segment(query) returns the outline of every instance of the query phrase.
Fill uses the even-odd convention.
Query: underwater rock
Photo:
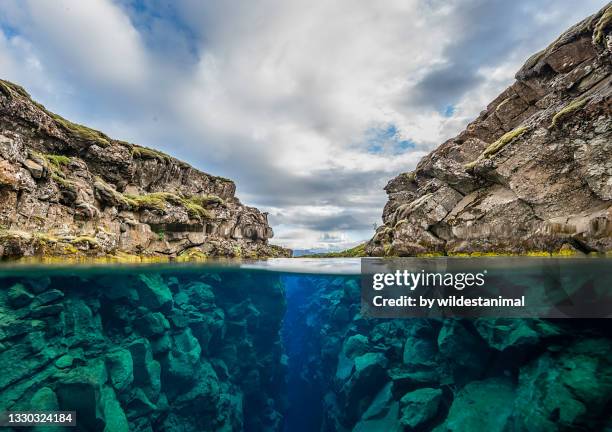
[[[511,424],[518,430],[545,430],[549,431],[566,430],[594,430],[599,427],[602,415],[612,397],[612,344],[609,339],[587,339],[575,343],[566,350],[559,353],[546,353],[521,369],[519,379],[515,409]]]
[[[23,284],[16,284],[9,288],[7,295],[7,301],[9,305],[13,308],[18,308],[23,307],[31,303],[34,298],[34,296],[27,290]]]
[[[490,378],[482,381],[474,381],[469,383],[456,394],[444,424],[438,431],[459,432],[477,430],[492,432],[503,432],[507,425],[508,420],[512,412],[515,395],[514,387],[509,379],[503,378]]]
[[[414,430],[422,426],[435,417],[438,411],[442,397],[442,392],[440,389],[428,388],[421,388],[405,394],[400,400],[401,414],[400,424],[408,430]]]
[[[474,325],[481,337],[484,338],[488,345],[496,350],[503,351],[509,348],[519,349],[523,349],[535,346],[540,343],[541,339],[558,335],[562,332],[553,324],[544,320],[528,319],[517,319],[499,318],[495,319],[487,318],[485,319],[477,319]]]
[[[106,359],[111,383],[115,389],[119,392],[126,390],[132,383],[134,379],[133,364],[132,356],[129,350],[124,348],[119,348],[110,352],[106,355]]]

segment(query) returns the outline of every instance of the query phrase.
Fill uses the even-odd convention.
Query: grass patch
[[[162,152],[150,148],[137,145],[133,144],[131,151],[133,158],[142,159],[155,159],[159,160],[163,162],[169,162],[172,158],[168,155]]]
[[[70,163],[71,159],[70,157],[62,155],[48,154],[44,155],[42,155],[42,157],[57,169],[61,169],[59,167],[66,166]]]
[[[101,132],[90,128],[70,121],[57,114],[47,111],[47,115],[48,113],[58,125],[72,136],[80,140],[93,142],[103,147],[106,147],[110,145],[110,138]]]
[[[18,93],[18,94],[27,98],[31,98],[30,97],[29,93],[22,87],[9,81],[4,80],[0,80],[0,91],[9,97],[12,97],[12,92]]]
[[[315,254],[311,254],[302,256],[299,258],[338,258],[359,257],[363,257],[367,256],[365,252],[366,243],[362,243],[352,248],[341,251]]]
[[[549,129],[552,129],[559,126],[561,121],[566,118],[570,116],[575,112],[583,108],[586,104],[588,100],[586,99],[579,99],[573,101],[567,105],[554,115],[550,124]]]
[[[483,152],[477,159],[471,162],[464,165],[465,170],[472,170],[478,162],[489,158],[497,153],[509,143],[520,136],[529,129],[526,127],[522,126],[508,132],[503,135],[497,140],[488,146]]]
[[[192,201],[192,199],[179,196],[175,194],[167,192],[157,192],[143,195],[124,195],[125,197],[134,209],[148,209],[161,211],[165,211],[166,207],[166,204],[170,203],[185,208],[189,216],[196,219],[211,219],[212,217],[209,211],[204,208],[197,202]]]
[[[81,140],[94,142],[104,147],[110,145],[110,138],[101,132],[79,124],[70,121],[57,114],[48,111],[43,105],[32,100],[28,92],[20,86],[5,80],[0,80],[0,91],[9,97],[12,97],[14,92],[29,99],[39,108],[52,118],[58,126],[66,131],[72,136]]]
[[[598,44],[603,42],[605,29],[612,23],[612,6],[609,6],[604,12],[598,21],[594,28],[593,39],[594,43]]]
[[[67,190],[73,191],[77,191],[77,187],[75,183],[67,179],[63,175],[59,175],[56,171],[51,174],[51,178],[63,188]]]
[[[215,205],[225,205],[225,201],[221,198],[215,195],[209,194],[211,195],[196,195],[190,196],[186,199],[193,203],[205,208]]]
[[[73,245],[86,245],[92,248],[94,248],[98,246],[98,241],[96,238],[89,236],[79,236],[69,240],[69,243]]]

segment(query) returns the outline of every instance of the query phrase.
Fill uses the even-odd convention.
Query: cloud
[[[241,200],[269,212],[279,243],[294,247],[331,247],[369,238],[386,200],[382,187],[396,174],[411,170],[424,154],[459,131],[511,81],[514,73],[527,56],[546,45],[567,27],[605,4],[594,0],[577,3],[569,0],[510,1],[461,0],[385,1],[353,0],[221,1],[107,0],[42,2],[6,0],[0,8],[0,66],[8,77],[27,86],[36,98],[69,118],[98,127],[118,138],[160,148],[204,170],[235,179]]]

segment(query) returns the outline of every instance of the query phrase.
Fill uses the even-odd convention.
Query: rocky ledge
[[[230,180],[200,172],[187,164],[158,151],[110,138],[103,133],[71,122],[49,111],[33,100],[24,89],[10,82],[0,80],[0,257],[9,258],[28,256],[100,256],[128,254],[168,257],[187,257],[226,256],[241,257],[287,256],[290,251],[267,244],[273,235],[266,214],[242,204],[235,195],[235,184]]]
[[[365,249],[367,254],[379,256],[392,255],[406,256],[430,253],[443,254],[557,252],[610,252],[612,247],[612,125],[610,105],[612,90],[612,7],[609,3],[599,12],[570,28],[548,47],[530,58],[516,75],[516,81],[501,94],[459,135],[447,141],[419,162],[414,171],[402,174],[390,181],[385,189],[390,198],[383,211],[383,223]]]

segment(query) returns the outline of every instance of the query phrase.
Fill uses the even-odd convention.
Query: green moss
[[[568,104],[553,116],[549,129],[555,128],[555,127],[559,126],[560,122],[585,106],[588,100],[586,99],[577,99]]]
[[[165,211],[166,199],[165,193],[150,193],[152,194],[136,195],[132,195],[128,194],[124,195],[128,201],[135,210],[140,209],[145,209]]]
[[[213,217],[208,211],[196,202],[194,202],[189,198],[185,198],[169,192],[158,192],[142,195],[125,195],[125,197],[131,204],[134,209],[147,209],[165,211],[167,202],[185,208],[189,216],[196,219],[209,219]]]
[[[464,165],[464,168],[469,171],[473,169],[477,163],[494,155],[507,145],[509,143],[520,136],[528,130],[528,127],[521,126],[504,134],[497,140],[488,146],[479,157],[475,160],[471,162]]]
[[[190,217],[195,218],[210,219],[211,215],[208,211],[201,206],[195,203],[191,202],[185,199],[182,203],[188,213]]]
[[[210,194],[208,195],[193,195],[186,198],[189,202],[198,205],[205,208],[215,205],[225,205],[225,201],[221,198],[215,195]]]
[[[594,27],[593,40],[596,44],[602,43],[604,39],[604,32],[607,27],[612,23],[612,6],[609,6],[604,12]]]
[[[87,141],[92,141],[104,147],[110,145],[110,138],[101,132],[70,121],[57,114],[48,111],[42,104],[32,101],[30,95],[20,86],[5,80],[0,80],[0,91],[9,97],[13,97],[13,93],[16,93],[31,100],[33,104],[39,108],[52,118],[58,126],[66,131],[72,136],[79,139]]]
[[[9,81],[4,80],[0,80],[0,91],[9,97],[12,97],[12,91],[22,96],[27,98],[31,98],[28,92],[22,87]]]
[[[100,187],[104,189],[107,193],[111,194],[114,198],[123,208],[128,209],[134,208],[137,204],[135,202],[116,190],[116,189],[112,187],[105,181],[99,177],[95,177],[96,181],[94,185],[96,187]]]
[[[72,136],[81,140],[93,142],[103,147],[106,147],[110,145],[110,138],[101,132],[90,128],[70,121],[57,114],[45,110],[53,119],[58,126],[62,128]]]
[[[70,157],[62,155],[48,154],[42,155],[45,160],[46,160],[52,165],[57,168],[68,165],[70,163],[71,159]]]
[[[131,149],[132,157],[140,159],[156,159],[165,162],[170,161],[172,158],[168,155],[162,152],[150,148],[137,145],[133,144]]]
[[[165,239],[165,232],[162,230],[161,230],[157,232],[158,240],[160,241],[164,241]]]
[[[75,191],[77,190],[77,187],[75,183],[71,181],[66,179],[65,176],[61,175],[57,172],[53,172],[50,177],[63,188],[68,190]]]

